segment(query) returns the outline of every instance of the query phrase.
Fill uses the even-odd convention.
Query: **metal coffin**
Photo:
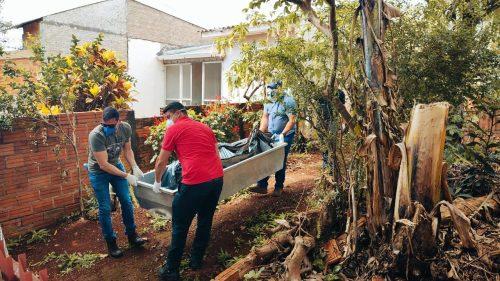
[[[241,190],[255,183],[259,180],[273,174],[282,169],[286,143],[278,143],[274,148],[256,155],[224,169],[224,183],[221,195],[220,200],[227,198],[235,194]],[[152,210],[165,215],[171,218],[172,202],[175,194],[178,190],[171,190],[162,187],[159,194],[153,192],[154,176],[154,171],[150,171],[139,179],[138,186],[134,189],[134,193],[141,207],[147,209]]]

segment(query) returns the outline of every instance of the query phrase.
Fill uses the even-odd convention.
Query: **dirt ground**
[[[247,242],[252,239],[244,227],[244,221],[262,212],[280,213],[304,209],[306,199],[319,175],[321,163],[321,155],[292,154],[290,158],[284,192],[281,197],[273,197],[269,195],[251,194],[245,193],[219,206],[214,218],[212,240],[208,249],[203,269],[195,272],[188,270],[183,271],[186,280],[209,280],[225,269],[218,261],[217,256],[222,250],[233,256],[245,255],[251,249],[251,243]],[[155,232],[151,227],[148,212],[136,207],[136,221],[138,232],[146,232],[142,235],[150,240],[143,250],[126,250],[124,257],[117,259],[105,258],[96,263],[92,268],[75,271],[62,275],[59,270],[55,261],[51,261],[44,266],[30,268],[35,271],[44,267],[48,267],[50,280],[157,280],[157,270],[163,264],[170,240],[170,223],[165,231]],[[50,233],[55,233],[46,244],[37,244],[17,249],[13,253],[23,251],[27,253],[29,263],[34,264],[44,259],[47,254],[51,252],[58,254],[79,252],[106,253],[105,244],[101,235],[100,227],[98,221],[80,220],[50,229]],[[127,244],[119,211],[113,214],[114,229],[118,234],[118,241],[123,250],[127,248]],[[191,227],[185,253],[189,250],[194,235],[195,221]],[[270,191],[272,191],[273,179],[270,179]]]

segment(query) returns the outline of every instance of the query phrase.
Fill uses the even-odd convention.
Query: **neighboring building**
[[[23,28],[23,39],[27,39],[28,33],[39,38],[41,44],[48,54],[68,54],[73,34],[82,42],[92,41],[100,34],[104,35],[103,48],[116,51],[117,57],[128,62],[128,73],[138,80],[135,89],[137,93],[136,99],[141,101],[133,104],[138,117],[152,116],[159,113],[159,107],[164,106],[166,99],[157,97],[166,91],[162,81],[165,77],[165,70],[156,58],[156,54],[164,47],[175,48],[202,44],[201,32],[204,28],[174,16],[158,8],[151,6],[151,1],[133,0],[102,0],[94,3],[34,19],[14,25],[14,28]],[[20,61],[29,62],[29,55],[25,50],[8,52]]]
[[[230,49],[225,51],[225,55],[219,54],[215,48],[214,44],[214,40],[221,37],[228,36],[232,30],[231,26],[225,28],[206,30],[202,32],[202,39],[210,42],[203,45],[172,49],[173,48],[163,48],[158,54],[158,58],[165,68],[165,98],[167,102],[174,101],[178,101],[188,104],[195,105],[204,104],[221,100],[233,102],[244,102],[243,95],[241,89],[236,89],[230,90],[226,82],[227,76],[233,61],[240,57],[240,48],[236,45]],[[268,28],[267,26],[251,27],[248,32],[246,40],[251,41],[256,41],[265,39]]]
[[[128,65],[128,73],[137,80],[135,87],[137,102],[132,103],[137,118],[159,115],[161,107],[172,101],[180,101],[188,105],[199,105],[221,100],[236,102],[245,101],[240,90],[229,90],[226,81],[226,77],[232,62],[240,56],[240,50],[238,46],[226,51],[224,56],[215,52],[214,39],[229,35],[232,27],[208,30],[179,18],[152,6],[149,0],[103,0],[87,5],[34,19],[15,25],[15,28],[23,28],[23,40],[29,35],[37,36],[48,54],[67,54],[71,45],[71,39],[73,34],[82,42],[92,41],[100,34],[104,35],[103,47],[115,51],[118,58],[125,60]],[[253,41],[266,39],[267,26],[250,28],[246,40]]]

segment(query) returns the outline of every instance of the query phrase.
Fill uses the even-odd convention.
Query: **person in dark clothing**
[[[223,169],[217,146],[217,141],[213,132],[207,125],[191,119],[187,115],[185,107],[180,102],[171,102],[163,111],[167,118],[173,122],[167,129],[162,144],[162,148],[155,165],[155,181],[153,189],[156,193],[161,192],[161,178],[166,167],[171,153],[175,151],[182,168],[182,180],[172,204],[172,237],[165,265],[159,271],[159,280],[180,280],[179,268],[186,241],[188,230],[196,214],[198,223],[195,237],[191,251],[190,262],[190,269],[201,269],[206,249],[209,243],[213,217],[221,194],[223,183]]]

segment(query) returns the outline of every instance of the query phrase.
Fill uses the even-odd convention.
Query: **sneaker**
[[[158,273],[159,275],[158,276],[160,281],[180,281],[180,274],[178,270],[168,270],[165,264],[159,271]]]
[[[262,194],[267,194],[267,189],[266,187],[262,187],[257,185],[256,186],[250,187],[249,190],[250,192]]]

